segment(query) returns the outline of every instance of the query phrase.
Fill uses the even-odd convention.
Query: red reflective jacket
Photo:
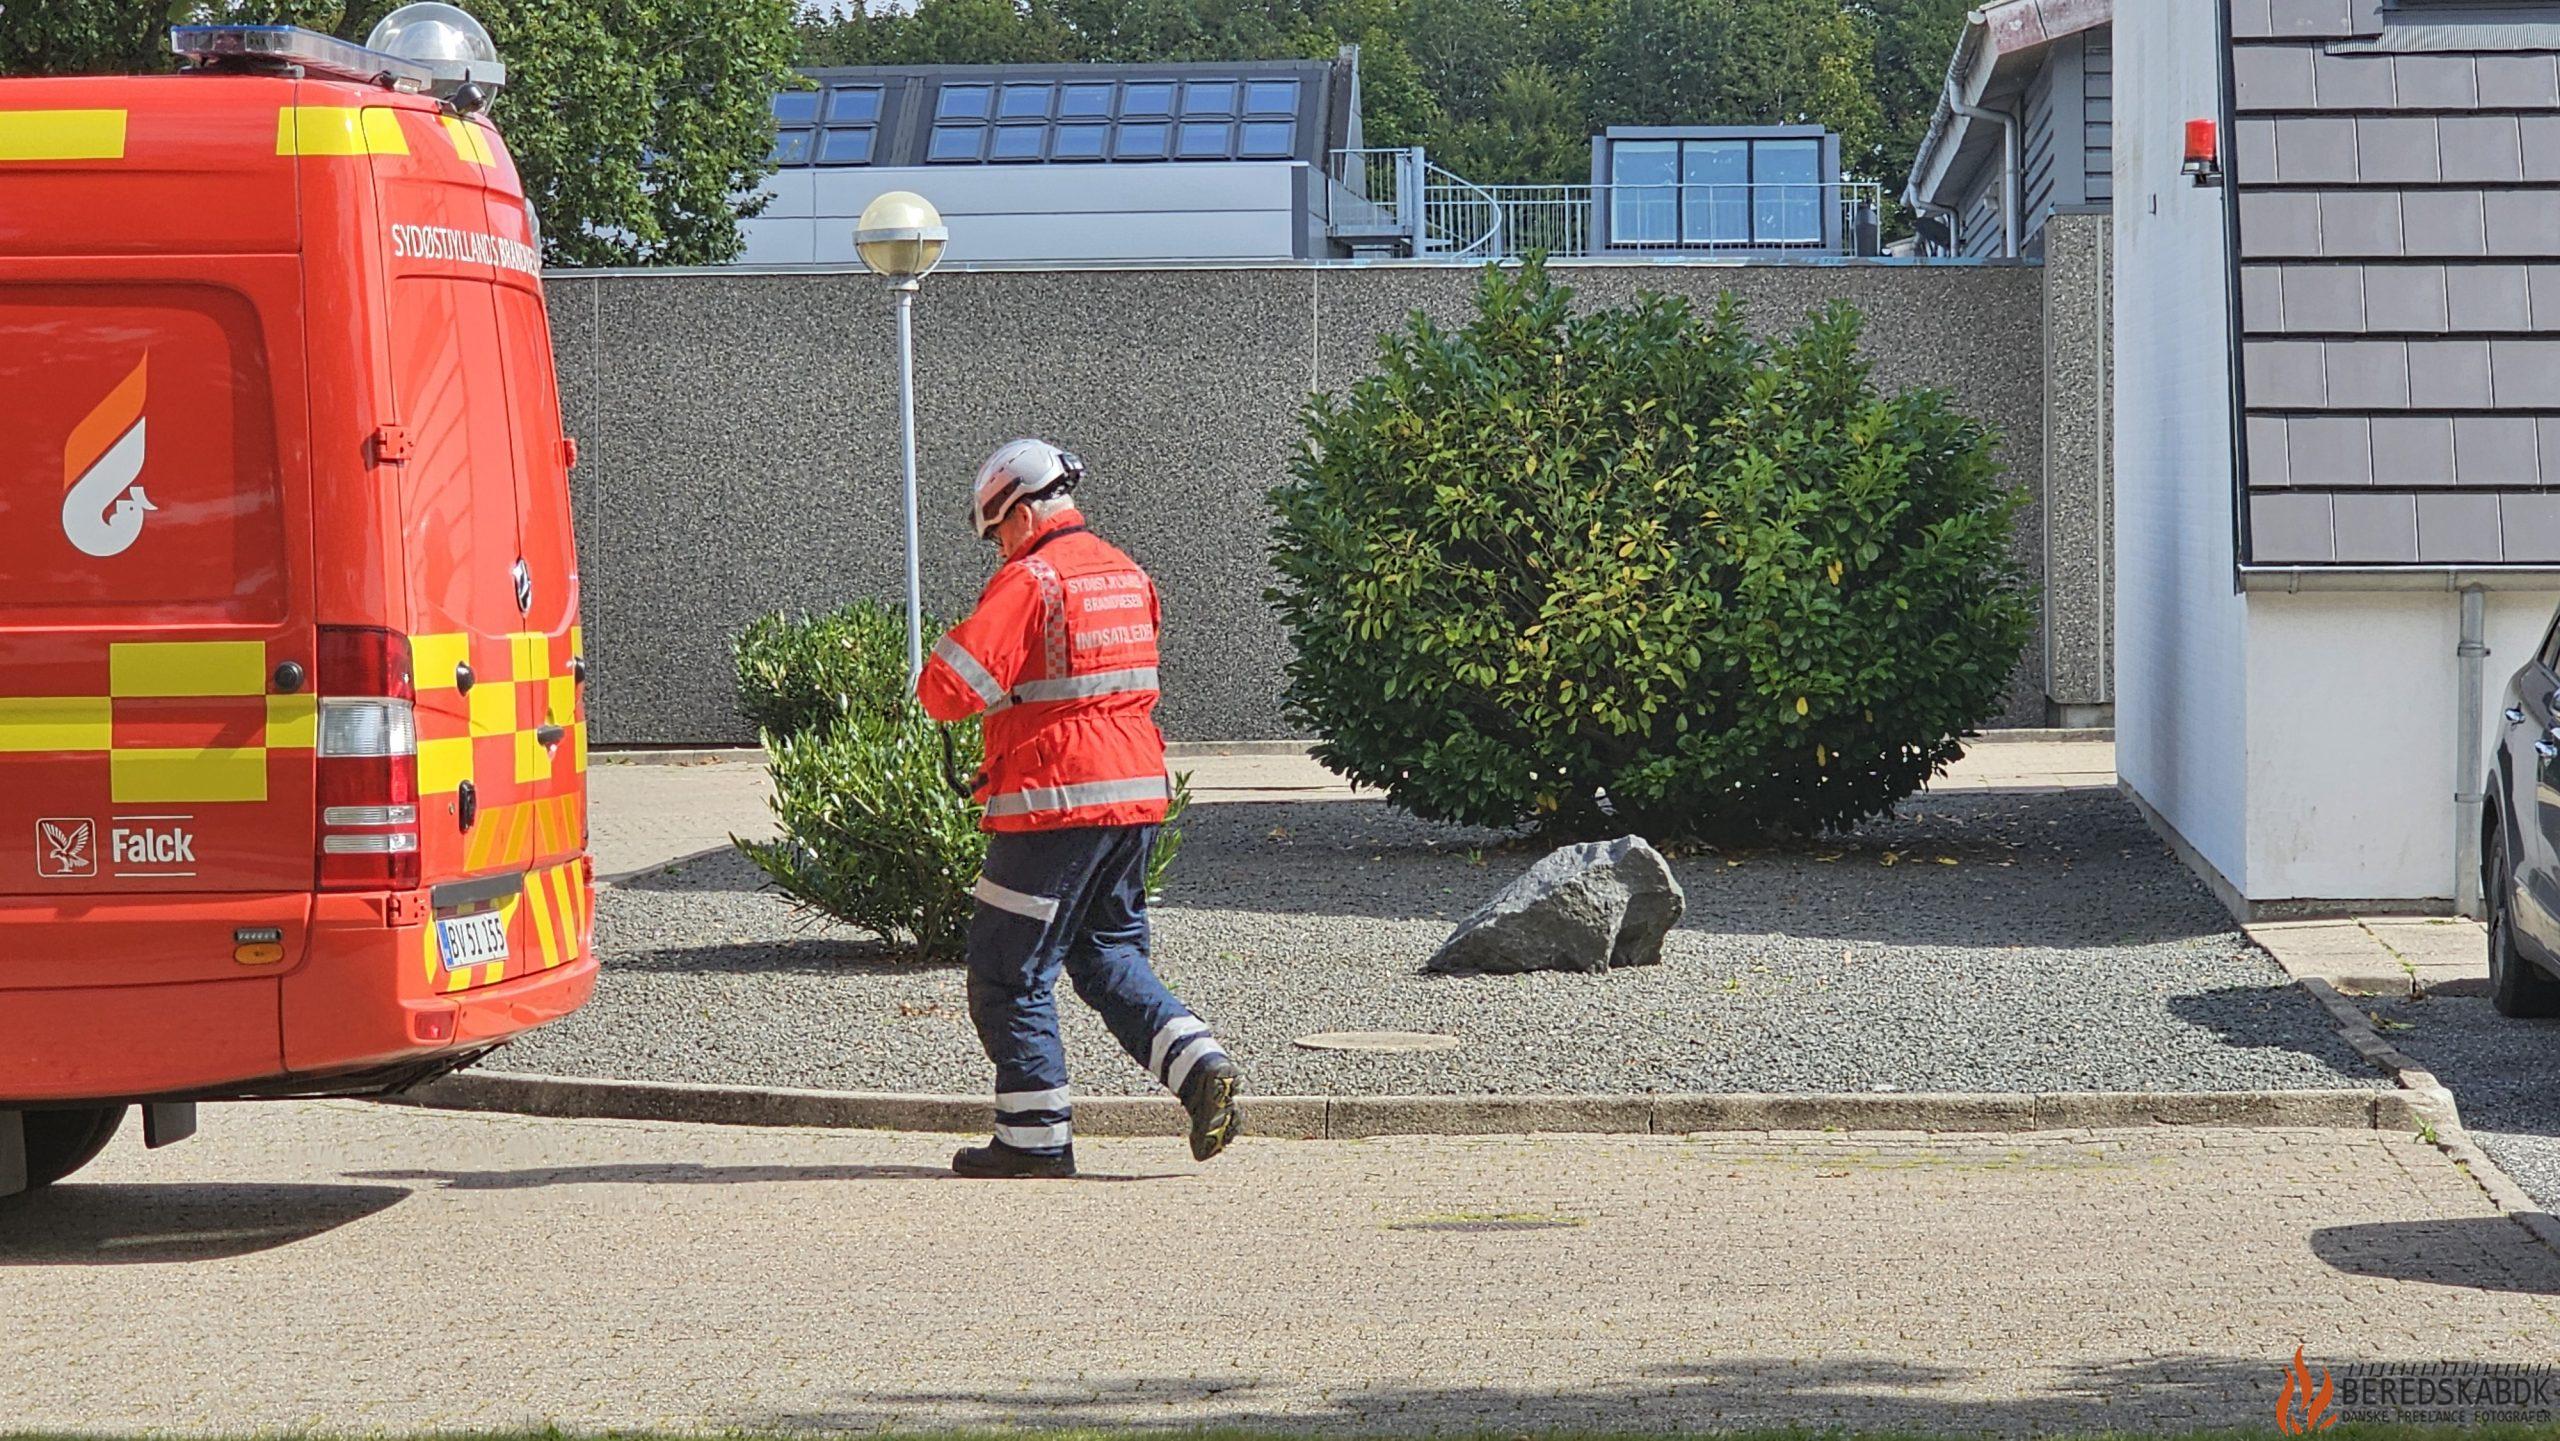
[[[1082,528],[1082,517],[1070,509],[1049,518],[1022,551],[1000,568],[984,589],[974,612],[935,644],[917,684],[918,697],[931,716],[949,722],[985,710],[985,829],[1005,833],[1161,822],[1171,798],[1162,738],[1150,716],[1157,701],[1157,597],[1150,577],[1125,554]]]

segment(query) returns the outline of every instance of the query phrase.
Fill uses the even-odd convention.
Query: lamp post
[[[897,301],[908,633],[909,686],[920,676],[922,662],[920,560],[914,393],[912,307],[921,277],[936,267],[949,235],[935,206],[912,192],[892,191],[873,199],[859,217],[854,238],[857,252],[868,268],[890,280]]]

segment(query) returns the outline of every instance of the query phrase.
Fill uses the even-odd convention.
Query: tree
[[[0,75],[141,74],[175,68],[168,35],[171,25],[208,23],[303,24],[325,29],[335,25],[340,8],[338,0],[178,0],[177,4],[139,3],[135,0],[46,0],[30,5],[21,0],[0,14]]]
[[[1589,129],[1569,85],[1544,66],[1533,62],[1504,71],[1493,87],[1484,119],[1456,123],[1443,132],[1443,163],[1458,174],[1485,184],[1555,184],[1560,176],[1578,176],[1589,167]]]
[[[1946,70],[1969,13],[1979,0],[1862,0],[1875,37],[1875,92],[1882,111],[1881,153],[1875,169],[1893,190],[1907,177],[1942,92]]]
[[[565,266],[718,264],[734,258],[742,248],[737,222],[763,208],[755,190],[769,169],[771,95],[789,83],[797,41],[792,0],[472,0],[470,8],[489,30],[509,68],[509,84],[491,106],[543,228],[546,263]],[[369,0],[340,32],[358,40],[398,0]]]

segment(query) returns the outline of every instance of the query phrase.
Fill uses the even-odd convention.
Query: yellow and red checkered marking
[[[464,782],[510,777],[519,785],[549,780],[562,765],[574,774],[586,770],[586,730],[572,664],[583,654],[582,629],[573,625],[561,636],[518,632],[499,637],[447,633],[412,638],[413,665],[420,697],[419,782],[423,794],[450,792]],[[469,665],[475,680],[468,693],[460,692],[457,677],[462,665]],[[563,736],[552,746],[541,743],[542,727],[561,726]]]
[[[520,893],[495,903],[493,908],[504,917],[509,937],[508,959],[448,970],[443,967],[436,926],[421,927],[422,960],[429,988],[451,993],[499,983],[511,974],[519,976],[541,973],[578,959],[587,949],[592,923],[592,894],[579,861],[573,860],[525,872]]]
[[[317,699],[307,694],[269,695],[266,647],[259,641],[110,643],[106,694],[0,697],[0,752],[105,758],[115,804],[261,802],[268,798],[268,756],[275,751],[310,751],[316,736]]]

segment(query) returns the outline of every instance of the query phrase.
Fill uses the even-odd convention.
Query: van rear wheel
[[[22,1114],[29,1188],[41,1187],[63,1179],[96,1158],[118,1130],[128,1108],[121,1105],[26,1111]]]

